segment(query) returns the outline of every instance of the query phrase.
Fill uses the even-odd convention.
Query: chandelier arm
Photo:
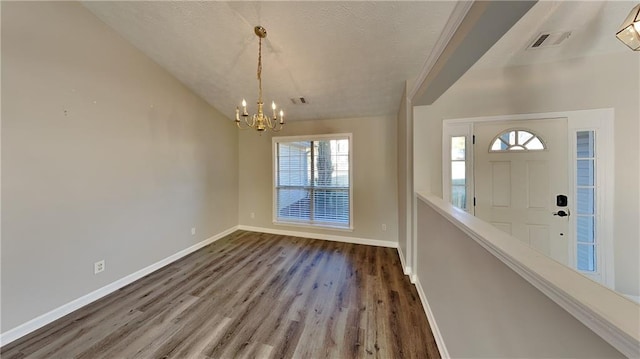
[[[242,122],[238,121],[235,121],[237,127],[241,130],[245,130],[251,128],[251,127],[245,124],[243,128]],[[246,120],[245,121],[246,123]]]
[[[275,128],[274,127],[274,125],[270,117],[268,116],[264,116],[264,117],[266,121],[267,127],[269,127],[271,129]]]
[[[274,119],[270,119],[269,122],[270,128],[276,132],[280,131],[283,127],[284,123],[279,122],[276,118],[272,118]],[[280,125],[279,127],[277,126]]]

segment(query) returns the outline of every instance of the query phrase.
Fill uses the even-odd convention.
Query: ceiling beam
[[[458,25],[453,33],[442,32],[441,39],[448,39],[448,41],[438,41],[447,45],[440,48],[436,47],[425,64],[421,75],[410,93],[411,103],[416,106],[432,104],[471,67],[538,1],[507,1],[494,0],[490,1],[474,1],[470,6],[462,4],[458,13],[467,10],[462,21],[450,18],[449,23]]]

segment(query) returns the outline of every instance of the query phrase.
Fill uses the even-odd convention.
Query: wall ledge
[[[640,305],[611,290],[587,278],[578,272],[565,266],[538,252],[487,223],[455,207],[437,196],[417,192],[417,197],[461,230],[514,271],[586,326],[626,356],[635,358],[640,356]]]

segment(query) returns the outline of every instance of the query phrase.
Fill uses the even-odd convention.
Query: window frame
[[[490,141],[488,151],[490,153],[503,153],[507,152],[516,153],[521,152],[544,151],[548,151],[547,146],[545,140],[540,136],[536,132],[529,129],[520,127],[511,128],[501,132],[498,134]],[[516,132],[516,139],[518,132],[525,132],[533,135],[522,144],[513,145],[505,143],[502,139],[502,135],[513,133],[511,132]],[[528,148],[525,146],[534,139],[536,139],[539,141],[543,148],[540,149]],[[500,141],[508,146],[506,149],[502,149],[494,150],[493,145],[498,141]],[[517,150],[513,149],[519,146],[523,148]],[[517,138],[515,142],[518,142]]]
[[[453,137],[465,137],[465,182],[466,204],[466,209],[455,207],[474,215],[475,207],[473,203],[475,195],[473,165],[473,150],[474,144],[471,124],[455,124],[453,125],[446,125],[443,127],[442,150],[443,156],[442,161],[443,171],[442,175],[443,199],[448,202],[453,204],[451,196],[452,187],[451,168],[451,145]]]
[[[354,227],[353,224],[354,220],[353,215],[353,138],[352,133],[339,133],[335,134],[306,135],[298,136],[272,136],[272,224],[277,225],[337,230],[342,231],[353,231]],[[341,140],[348,139],[349,147],[349,169],[348,173],[349,185],[348,189],[349,203],[349,212],[348,225],[333,224],[328,222],[309,220],[286,220],[278,219],[278,189],[277,185],[278,181],[278,144],[291,142],[314,141]],[[316,186],[307,186],[313,188]]]

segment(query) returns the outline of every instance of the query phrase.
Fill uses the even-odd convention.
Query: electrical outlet
[[[381,225],[382,231],[386,231],[387,229],[387,225],[385,224],[383,224]]]
[[[197,228],[193,227],[191,229],[191,235],[195,235],[196,233],[196,229]]]
[[[104,271],[105,269],[105,260],[100,260],[102,261],[95,262],[94,265],[94,274],[97,274]]]
[[[253,219],[255,219],[255,213],[253,212],[250,213],[250,218]]]

